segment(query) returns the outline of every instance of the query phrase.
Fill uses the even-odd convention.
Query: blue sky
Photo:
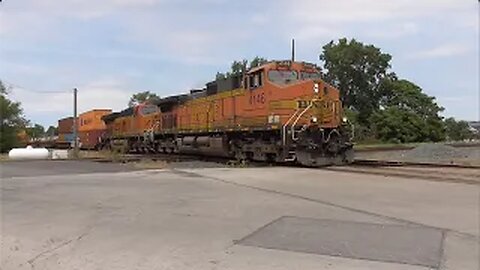
[[[270,59],[284,59],[290,56],[290,38],[296,38],[297,59],[319,63],[318,56],[324,43],[343,37],[355,38],[365,43],[374,44],[393,56],[392,68],[399,76],[419,84],[427,94],[437,97],[438,103],[446,109],[443,115],[468,120],[477,120],[479,115],[479,3],[475,0],[297,0],[257,1],[197,0],[103,0],[95,1],[73,0],[4,0],[0,5],[0,78],[12,87],[11,97],[22,102],[27,118],[44,125],[55,124],[58,118],[71,115],[72,105],[71,88],[79,87],[79,112],[94,108],[111,108],[119,110],[125,107],[130,96],[138,91],[149,90],[163,96],[182,92],[202,85],[213,78],[216,72],[227,70],[232,60],[245,58],[250,59],[257,55]]]

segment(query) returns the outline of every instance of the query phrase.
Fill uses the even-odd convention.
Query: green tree
[[[8,97],[8,92],[6,87],[1,80],[0,83],[0,152],[5,152],[18,145],[18,141],[17,136],[18,132],[25,126],[27,122],[23,116],[23,111],[19,102],[15,102],[11,101]]]
[[[366,45],[353,39],[349,41],[345,37],[336,43],[332,41],[324,46],[320,58],[324,63],[323,67],[326,72],[325,76],[325,80],[339,89],[340,89],[342,101],[345,107],[354,109],[359,112],[359,120],[361,124],[366,124],[370,115],[378,109],[379,101],[381,97],[380,87],[384,79],[396,77],[393,73],[389,73],[391,55],[384,53],[378,48],[372,45]]]
[[[128,104],[129,107],[132,107],[139,104],[151,101],[157,99],[159,99],[159,96],[156,94],[149,91],[143,91],[145,92],[140,92],[133,95],[132,96],[129,101]]]
[[[384,107],[391,106],[396,106],[415,113],[423,117],[436,117],[441,118],[437,115],[445,109],[437,104],[434,97],[429,96],[423,92],[419,86],[405,79],[394,79],[392,80],[384,80],[380,88],[381,90],[381,99],[379,104]]]
[[[249,62],[249,61],[245,59],[238,61],[236,60],[232,62],[230,71],[224,73],[218,72],[217,71],[216,78],[217,80],[221,79],[225,79],[235,75],[238,75],[246,73],[249,69],[259,66],[268,62],[268,60],[264,58],[256,56],[253,60]]]
[[[28,127],[26,128],[26,132],[29,137],[33,139],[36,139],[41,138],[45,136],[45,129],[42,125],[38,124],[34,124],[34,126],[32,127]]]
[[[256,56],[253,60],[250,61],[249,67],[250,69],[253,68],[260,66],[268,62],[268,60],[264,58]]]
[[[442,117],[438,114],[444,110],[435,102],[435,98],[427,95],[423,93],[421,88],[413,83],[406,80],[398,80],[385,80],[382,84],[381,88],[382,96],[379,102],[381,109],[373,113],[369,121],[372,125],[372,129],[376,134],[378,138],[384,141],[405,143],[406,142],[440,141],[445,138],[444,127]]]
[[[233,75],[237,75],[245,73],[247,71],[248,61],[249,60],[244,59],[240,61],[233,61],[232,65],[231,66],[231,74]]]
[[[58,131],[56,127],[52,126],[49,126],[45,133],[46,133],[47,136],[53,136],[58,135]]]
[[[453,118],[448,118],[444,120],[445,124],[445,129],[447,140],[458,141],[474,138],[474,134],[470,129],[468,123],[465,121],[457,121]]]
[[[227,78],[227,75],[223,73],[219,72],[217,72],[216,76],[216,80],[223,80]]]
[[[350,124],[354,125],[353,126],[354,141],[358,142],[367,143],[377,143],[378,141],[376,134],[372,131],[370,127],[359,122],[359,113],[356,111],[346,108],[344,110],[344,114],[347,118]]]

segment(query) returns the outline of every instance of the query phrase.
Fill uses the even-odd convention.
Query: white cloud
[[[452,11],[465,10],[469,8],[475,7],[476,3],[472,3],[468,0],[424,0],[420,1],[416,0],[387,1],[371,0],[351,0],[347,1],[331,0],[318,1],[316,0],[300,0],[296,1],[287,1],[291,11],[289,14],[294,18],[301,21],[310,22],[336,23],[341,22],[368,22],[385,20],[389,20],[397,18],[409,18],[421,16],[426,16],[447,10]]]
[[[302,0],[290,1],[286,0],[277,5],[277,12],[271,12],[269,21],[273,21],[277,18],[281,18],[280,24],[290,31],[283,31],[290,36],[294,33],[299,34],[303,38],[313,40],[323,37],[335,38],[339,36],[358,36],[362,33],[367,36],[382,38],[398,38],[418,33],[419,29],[416,25],[418,21],[433,18],[443,19],[455,15],[463,20],[472,21],[472,17],[476,20],[477,16],[472,10],[476,9],[476,1],[464,0],[402,0],[398,1],[390,0],[381,1],[377,0]],[[451,20],[449,24],[466,27],[465,23],[458,20]]]
[[[55,35],[55,31],[51,28],[55,21],[50,16],[43,17],[42,15],[32,11],[30,12],[24,11],[18,12],[12,11],[0,10],[0,37],[5,38],[19,38],[25,41],[26,39],[38,41],[44,39],[48,39]]]
[[[105,79],[86,84],[78,87],[78,111],[79,113],[96,108],[101,108],[112,109],[116,111],[121,110],[125,108],[133,91],[127,89],[124,82],[111,79]],[[60,117],[66,115],[72,115],[73,107],[73,91],[32,92],[26,89],[12,87],[10,97],[14,100],[21,102],[24,109],[24,113],[29,117],[41,113],[54,113]]]
[[[34,11],[43,15],[49,16],[72,17],[87,19],[102,17],[114,12],[125,11],[131,11],[146,9],[164,2],[164,0],[106,0],[96,1],[74,0],[28,0],[18,6],[7,1],[4,6],[4,7],[13,11],[20,12],[27,12]]]
[[[70,20],[75,19],[83,21],[87,21],[105,17],[119,12],[123,12],[127,15],[136,13],[141,12],[146,11],[157,5],[159,5],[169,0],[103,0],[97,1],[75,0],[27,0],[23,1],[6,1],[2,4],[0,12],[0,37],[7,38],[20,38],[24,40],[51,40],[57,36],[62,37],[61,33],[57,33],[58,29],[66,19]]]
[[[410,36],[418,33],[419,32],[419,28],[417,24],[412,22],[405,22],[401,23],[395,23],[391,26],[385,27],[382,29],[372,29],[366,33],[368,34],[366,35],[373,37],[386,39],[397,38],[401,38],[406,36]]]
[[[125,25],[126,33],[122,40],[128,42],[146,46],[171,61],[184,64],[193,65],[213,65],[224,64],[226,59],[230,58],[232,52],[237,45],[246,43],[253,34],[248,28],[242,29],[240,25],[226,23],[221,25],[197,24],[193,23],[187,24],[172,24],[172,20],[185,21],[200,21],[204,19],[199,13],[195,15],[182,13],[173,16],[171,15],[159,16],[155,13],[145,13],[141,19],[129,21]]]
[[[424,50],[412,53],[407,58],[416,59],[422,59],[443,58],[457,56],[467,54],[471,49],[470,47],[464,44],[444,44],[439,46]]]

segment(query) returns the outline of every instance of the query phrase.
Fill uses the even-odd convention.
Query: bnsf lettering
[[[332,106],[332,104],[328,102],[317,101],[312,103],[312,101],[308,100],[298,100],[297,103],[297,107],[301,109],[303,109],[307,108],[311,103],[313,108],[317,108],[330,109]]]

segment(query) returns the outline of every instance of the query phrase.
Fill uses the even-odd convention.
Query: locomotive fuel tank
[[[182,138],[177,139],[178,152],[183,153],[193,154],[197,154],[211,156],[222,156],[226,157],[228,154],[228,149],[226,141],[223,137],[213,137],[208,135],[206,136],[186,136]]]

